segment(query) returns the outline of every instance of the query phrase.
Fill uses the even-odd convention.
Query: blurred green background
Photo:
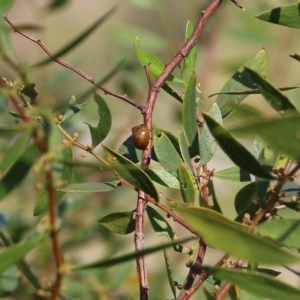
[[[34,25],[28,34],[40,39],[54,52],[58,50],[75,38],[98,18],[116,5],[116,11],[97,30],[75,49],[61,58],[67,62],[78,67],[97,81],[103,78],[121,62],[125,60],[120,71],[103,85],[116,92],[127,94],[139,103],[145,103],[148,87],[144,70],[139,64],[134,53],[134,38],[139,36],[141,49],[155,53],[165,65],[180,48],[184,41],[185,27],[188,20],[195,24],[202,11],[210,1],[146,0],[109,1],[99,0],[48,1],[28,0],[17,0],[6,14],[15,25]],[[197,74],[208,110],[215,99],[207,96],[220,90],[223,85],[238,68],[262,48],[267,50],[269,65],[268,77],[277,87],[299,83],[300,65],[288,56],[299,52],[298,31],[256,20],[255,15],[275,7],[288,4],[294,1],[240,1],[247,11],[240,10],[228,0],[224,0],[207,25],[197,45],[198,53]],[[122,187],[111,193],[95,194],[68,195],[59,209],[65,209],[60,237],[67,262],[87,262],[110,255],[122,254],[134,249],[133,235],[121,236],[110,233],[96,221],[110,212],[135,209],[136,194]],[[80,101],[92,100],[92,94],[83,100],[82,96],[92,86],[76,74],[55,63],[51,63],[43,67],[30,67],[36,63],[47,58],[46,54],[35,44],[16,33],[11,33],[17,56],[29,73],[30,81],[35,83],[39,93],[38,102],[53,108],[58,116],[73,94]],[[106,270],[73,274],[65,279],[66,295],[74,299],[137,299],[138,289],[134,261]],[[9,217],[9,230],[16,241],[26,236],[28,230],[43,222],[43,218],[31,217],[38,192],[32,186],[37,180],[36,173],[32,175],[0,205],[0,209]],[[131,127],[138,125],[142,117],[138,110],[110,96],[104,96],[111,110],[113,118],[113,128],[104,143],[116,150],[131,133]],[[161,90],[154,113],[154,125],[170,131],[176,135],[182,126],[180,117],[181,105]],[[149,269],[150,299],[165,299],[172,297],[167,282],[162,252],[146,258],[146,264]],[[78,132],[80,143],[90,142],[89,131],[83,120],[95,125],[97,121],[96,106],[92,101],[80,113],[65,124],[68,133]],[[244,184],[228,183],[215,180],[218,199],[225,215],[231,218],[235,218],[234,195]],[[50,245],[46,244],[30,255],[29,261],[34,263],[36,273],[46,280],[49,275],[54,273]],[[86,168],[76,168],[74,182],[92,182],[105,180],[111,176]],[[174,269],[174,278],[182,283],[188,271],[184,264],[188,257],[169,251],[171,264]],[[220,170],[233,165],[219,150],[217,155],[209,164],[209,169]],[[13,81],[18,80],[18,75],[2,60],[0,64],[1,76]],[[157,245],[160,241],[146,221],[145,246]],[[266,110],[270,109],[261,96],[249,96],[245,102]],[[163,193],[163,202],[167,198],[179,199],[180,193],[157,186],[158,191]],[[297,90],[286,93],[300,110]],[[221,256],[218,252],[212,251],[207,260],[214,262]],[[187,233],[169,222],[177,228],[179,237]],[[76,150],[76,158],[80,159],[81,152]],[[28,299],[16,294],[15,299]],[[50,8],[57,2],[63,5]],[[98,152],[102,153],[101,147],[97,147]],[[22,281],[25,290],[28,285]],[[89,157],[85,160],[94,160]]]

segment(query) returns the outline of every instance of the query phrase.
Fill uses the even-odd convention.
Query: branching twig
[[[262,220],[266,213],[271,212],[273,209],[276,203],[279,199],[279,195],[282,188],[286,181],[288,181],[299,169],[300,171],[300,163],[297,163],[295,167],[290,171],[291,165],[292,163],[290,159],[286,164],[282,172],[279,176],[277,183],[273,190],[271,191],[266,204],[257,214],[254,219],[250,227],[250,230],[254,230],[255,226]]]
[[[137,108],[143,112],[144,108],[144,106],[136,102],[130,98],[126,95],[122,95],[114,92],[102,86],[97,84],[94,79],[79,69],[57,58],[54,58],[53,61],[54,61],[66,68],[67,68],[76,73],[83,78],[97,87],[104,92],[104,93],[120,99],[123,100],[128,103]],[[10,20],[7,16],[4,16],[4,18],[7,22],[14,30],[16,32],[20,34],[26,38],[37,44],[46,52],[49,57],[53,57],[52,53],[46,45],[40,40],[32,37],[24,33],[18,29],[16,27]]]
[[[45,173],[46,181],[49,203],[49,217],[50,235],[52,243],[53,253],[55,261],[56,267],[56,278],[53,287],[51,295],[51,300],[55,300],[58,299],[61,284],[62,276],[63,261],[59,244],[58,239],[56,227],[56,205],[54,181],[53,174],[52,165],[50,160],[46,160],[44,168],[45,168]],[[47,136],[43,137],[39,132],[37,128],[34,128],[32,136],[34,141],[37,145],[42,155],[48,154],[48,150]],[[25,124],[30,124],[31,120],[25,111],[23,106],[19,104],[18,99],[12,94],[14,93],[9,93],[9,98],[14,106],[17,110]],[[6,87],[6,82],[0,77],[0,86],[4,88]],[[43,120],[46,122],[48,120]]]
[[[212,0],[206,9],[202,11],[201,17],[196,25],[194,30],[190,37],[182,47],[173,58],[167,65],[159,77],[151,84],[149,89],[147,98],[146,107],[143,112],[144,118],[144,123],[151,132],[152,126],[152,117],[154,108],[158,94],[160,89],[166,81],[169,76],[179,65],[184,59],[196,43],[204,28],[209,18],[217,8],[221,4],[222,0]],[[151,157],[151,150],[152,140],[150,139],[147,149],[143,151],[142,162],[141,160],[142,168],[150,163],[149,157]],[[141,270],[137,273],[141,274],[145,267],[140,266]],[[137,247],[143,245],[143,242],[138,245],[136,244],[136,250],[140,250]],[[145,205],[140,201],[138,201],[138,205]],[[139,278],[140,285],[143,279],[144,278]],[[138,206],[137,211],[141,210]],[[145,289],[148,287],[144,287]],[[160,205],[156,204],[158,206]]]

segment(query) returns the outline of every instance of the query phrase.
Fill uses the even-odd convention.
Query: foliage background
[[[74,38],[95,20],[117,4],[117,9],[113,15],[83,43],[73,51],[62,58],[80,68],[97,80],[103,77],[123,59],[127,59],[121,71],[106,84],[110,89],[127,94],[142,103],[146,100],[147,82],[143,70],[135,57],[133,46],[135,35],[140,38],[142,47],[155,53],[165,63],[171,58],[174,49],[178,49],[184,41],[185,24],[188,19],[194,22],[209,1],[191,1],[165,0],[116,1],[90,0],[86,1],[74,0],[59,8],[51,10],[47,8],[50,1],[20,0],[15,2],[8,15],[16,24],[33,23],[42,27],[41,31],[34,31],[29,34],[39,38],[54,52]],[[220,90],[222,86],[237,68],[263,47],[267,49],[269,64],[269,80],[281,86],[299,82],[296,79],[300,70],[289,55],[298,51],[300,45],[294,29],[272,25],[255,19],[256,14],[274,7],[292,3],[293,1],[244,1],[245,13],[225,1],[209,22],[198,44],[198,63],[197,72],[202,91],[205,97]],[[133,236],[117,236],[107,231],[96,221],[108,213],[118,210],[126,210],[135,208],[135,194],[123,187],[111,193],[99,194],[67,195],[65,202],[67,216],[60,234],[64,251],[71,261],[87,262],[107,255],[120,254],[133,249]],[[129,299],[125,295],[129,295],[135,298],[138,292],[134,263],[125,264],[103,271],[81,273],[84,278],[81,282],[75,277],[66,284],[72,286],[71,291],[80,300],[84,294],[86,299],[103,299],[108,289],[112,299]],[[73,94],[77,99],[92,86],[75,74],[52,62],[46,67],[31,69],[32,82],[36,83],[40,94],[38,100],[60,111]],[[0,210],[8,217],[10,230],[16,241],[25,235],[37,224],[43,225],[43,218],[32,217],[37,191],[32,188],[32,182],[36,182],[36,178],[32,176],[24,181],[21,188],[16,190],[4,201],[0,203]],[[139,123],[135,117],[141,118],[132,107],[109,96],[105,96],[113,115],[113,129],[104,143],[115,149],[131,134],[131,128]],[[162,91],[155,109],[154,120],[157,126],[167,129],[176,134],[182,126],[179,118],[180,106],[172,100]],[[18,57],[29,65],[46,58],[45,53],[36,45],[16,34],[12,36]],[[81,141],[89,141],[89,133],[82,121],[88,121],[94,125],[97,121],[96,105],[91,102],[79,115],[68,121],[68,132],[79,132]],[[218,182],[215,178],[217,195],[225,215],[234,218],[233,199],[235,193],[243,184]],[[161,253],[145,258],[150,269],[150,283],[152,297],[157,289],[161,295],[161,281],[166,275],[161,268],[164,263]],[[50,245],[45,245],[45,256],[36,256],[33,250],[30,259],[35,261],[41,275],[47,277],[47,273],[52,273],[52,258],[48,254]],[[101,175],[86,168],[79,168],[73,181],[96,182],[108,174]],[[220,169],[233,164],[219,150],[217,155],[209,164],[210,169]],[[184,262],[174,265],[175,277],[179,282],[184,279],[186,272]],[[260,96],[252,96],[247,98],[246,103],[262,108],[269,109]],[[160,240],[147,228],[145,246],[157,244]],[[2,76],[13,79],[16,77],[5,64],[1,63]],[[297,90],[286,93],[298,109]],[[158,190],[163,192],[165,198],[176,197],[176,193],[165,190],[159,185]],[[175,263],[183,258],[176,252],[172,258]],[[207,101],[208,108],[215,99],[210,97]],[[167,286],[165,290],[166,295],[171,294]],[[1,149],[8,146],[2,142]],[[81,159],[79,150],[76,156]],[[280,279],[285,280],[282,274]]]

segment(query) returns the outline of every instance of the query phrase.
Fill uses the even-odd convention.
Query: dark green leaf
[[[176,241],[164,244],[161,244],[157,246],[148,248],[140,251],[135,251],[131,253],[123,255],[122,256],[110,259],[108,258],[97,261],[87,264],[83,265],[79,265],[71,267],[72,272],[73,271],[78,271],[98,268],[105,268],[120,264],[121,263],[131,260],[135,259],[138,257],[144,256],[161,250],[166,248],[171,247],[177,244],[183,243],[189,240],[191,240],[191,238],[185,238],[187,239],[176,240]]]
[[[178,177],[180,184],[180,189],[182,197],[184,202],[188,204],[193,204],[195,199],[195,185],[193,177],[190,170],[187,165],[184,162],[179,165],[178,170]]]
[[[112,181],[110,182],[99,182],[91,183],[77,183],[68,185],[64,187],[59,188],[56,190],[71,193],[84,193],[103,192],[108,192],[114,190],[117,186],[119,182],[120,181]]]
[[[111,9],[97,20],[89,27],[76,38],[70,42],[65,46],[61,49],[55,53],[49,58],[35,64],[35,66],[41,66],[46,64],[62,56],[67,53],[73,49],[82,42],[100,25],[115,11],[116,7],[115,5],[112,9]]]
[[[157,201],[160,201],[156,190],[150,178],[145,172],[130,161],[116,152],[109,148],[105,146],[103,146],[106,155],[112,169],[116,172],[123,178],[137,188],[143,191],[152,197]]]
[[[296,289],[296,288],[274,279],[273,277],[254,272],[246,271],[230,268],[217,268],[205,267],[204,269],[210,273],[221,279],[223,279],[234,284],[238,286],[242,289],[256,295],[264,297],[269,299],[280,300],[284,299],[295,300],[299,299],[300,290]]]
[[[7,196],[14,188],[20,185],[22,181],[26,176],[29,171],[34,164],[39,154],[39,150],[36,144],[32,144],[32,145],[28,147],[12,166],[0,181],[0,200]]]
[[[261,49],[257,54],[244,64],[238,70],[225,84],[222,88],[220,92],[227,91],[225,92],[232,91],[242,90],[249,89],[255,89],[256,87],[252,79],[249,74],[245,71],[244,66],[245,65],[256,71],[261,75],[266,76],[267,72],[267,58],[265,49]],[[248,96],[246,95],[236,95],[236,96],[220,94],[217,98],[216,101],[221,111],[222,116],[225,117],[232,110],[235,105],[241,104],[243,100]]]
[[[214,137],[211,133],[206,123],[204,123],[203,127],[200,134],[199,143],[200,161],[201,165],[204,165],[210,161],[210,160],[214,155],[217,149],[217,145]],[[217,104],[215,102],[210,109],[208,113],[214,119],[221,124],[222,124],[222,116]]]
[[[300,259],[293,252],[287,252],[281,248],[281,244],[270,239],[266,239],[247,231],[247,227],[232,221],[226,218],[222,215],[212,210],[206,208],[186,207],[176,202],[175,208],[188,224],[194,227],[197,231],[199,236],[205,237],[211,245],[227,252],[242,259],[254,262],[273,264],[278,263],[278,257],[280,257],[280,263],[284,264],[286,262],[291,263]],[[255,252],[251,250],[255,248]]]
[[[132,211],[128,211],[124,212],[118,212],[107,215],[99,220],[97,221],[99,222],[110,231],[120,234],[125,235],[132,233],[135,229],[135,225],[134,212]]]
[[[257,72],[245,66],[245,70],[249,73],[253,81],[254,81],[262,95],[263,95],[269,104],[277,111],[286,114],[288,110],[296,110],[295,106],[291,103],[287,97],[277,88],[274,86],[261,75]]]
[[[50,9],[55,9],[60,7],[63,6],[69,2],[69,0],[52,0],[51,3],[49,3],[47,8]]]
[[[295,4],[291,4],[273,9],[260,14],[256,16],[259,19],[268,22],[284,26],[295,28],[300,28],[299,16],[300,4],[298,3],[293,3]]]
[[[236,166],[235,166],[227,169],[216,172],[213,173],[214,177],[215,177],[222,180],[233,182],[244,182],[251,181],[251,179],[249,173],[240,168]]]
[[[157,158],[160,163],[165,169],[168,172],[174,176],[177,176],[177,170],[179,165],[182,161],[182,159],[170,140],[166,134],[162,132],[160,136],[154,136],[153,143],[155,154]]]
[[[138,59],[142,66],[144,66],[149,65],[149,69],[152,74],[156,76],[158,76],[162,73],[165,68],[163,64],[153,53],[142,50],[139,46],[139,44],[140,40],[136,37],[134,47],[135,45],[135,53]],[[167,80],[180,83],[182,81],[177,78],[170,74]]]
[[[192,73],[189,79],[187,86],[185,90],[183,101],[182,118],[183,125],[186,137],[189,144],[191,146],[198,149],[197,145],[198,139],[197,114],[196,116],[196,86],[197,82],[196,74]]]
[[[76,99],[74,96],[72,96],[68,103],[67,108],[64,114],[63,115],[63,119],[59,122],[62,123],[76,114],[88,103],[77,104]]]
[[[0,274],[2,274],[7,268],[21,260],[27,253],[33,249],[39,244],[41,243],[45,236],[43,235],[39,235],[32,238],[30,239],[25,241],[18,244],[13,245],[1,250],[0,253]]]
[[[266,171],[243,145],[234,138],[230,132],[229,132],[222,126],[211,117],[207,114],[203,113],[206,123],[212,133],[216,139],[219,145],[222,149],[233,162],[238,166],[248,172],[259,177],[272,179],[274,177]]]
[[[28,83],[23,86],[22,87],[20,90],[21,93],[33,100],[38,96],[38,93],[35,88],[36,84],[32,83]]]
[[[92,145],[94,148],[102,142],[107,136],[111,128],[112,120],[111,114],[109,109],[105,101],[100,95],[95,93],[94,96],[94,100],[97,104],[98,105],[98,109],[99,121],[97,127],[92,127],[87,121],[86,123],[89,127],[91,135],[92,141]]]
[[[251,216],[255,214],[260,208],[260,207],[257,203],[256,205],[253,201],[258,198],[257,197],[256,187],[255,183],[250,183],[239,190],[235,197],[235,208],[238,215],[236,219],[236,221],[242,222],[243,218],[246,213],[250,215]]]

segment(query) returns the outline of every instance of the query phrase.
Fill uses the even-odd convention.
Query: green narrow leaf
[[[2,274],[7,268],[21,260],[27,253],[33,249],[39,244],[40,244],[45,237],[45,235],[39,235],[32,238],[30,239],[25,241],[18,244],[13,245],[1,250],[0,253],[0,274]]]
[[[96,261],[88,264],[82,265],[76,265],[72,267],[71,268],[72,271],[78,271],[99,268],[105,268],[120,264],[121,263],[131,260],[135,259],[138,257],[144,256],[161,250],[187,241],[191,240],[191,238],[187,238],[185,239],[177,240],[173,242],[162,244],[139,251],[135,251],[118,257],[112,258],[108,258]]]
[[[48,211],[49,207],[49,197],[48,192],[47,190],[43,190],[39,196],[36,202],[34,209],[34,216],[37,216],[42,214]],[[67,164],[63,164],[63,167],[62,172],[60,178],[61,181],[70,183],[72,181],[74,170],[74,165],[69,163]],[[62,151],[63,153],[63,158],[67,160],[72,162],[73,160],[73,152],[71,147],[67,147]],[[65,193],[64,191],[58,191],[55,194],[55,198],[57,204],[61,199],[62,199]]]
[[[213,176],[219,179],[232,182],[244,182],[251,181],[251,177],[250,177],[249,173],[240,168],[236,166],[235,166],[216,172],[213,173]]]
[[[269,145],[273,149],[277,150],[289,156],[297,161],[300,161],[300,154],[299,150],[300,144],[299,136],[300,126],[300,119],[298,114],[292,116],[288,116],[284,118],[263,118],[260,116],[248,122],[241,124],[230,129],[231,133],[236,134],[242,134],[245,136],[251,136],[259,134]],[[285,138],[278,138],[283,137]]]
[[[240,67],[236,73],[228,80],[222,88],[220,92],[227,91],[232,91],[249,89],[255,89],[256,87],[252,79],[249,74],[245,71],[244,67],[245,65],[261,74],[261,75],[266,76],[267,74],[267,58],[265,49],[262,49],[253,57]],[[217,97],[216,102],[220,109],[221,113],[223,117],[227,116],[233,108],[233,106],[241,104],[243,100],[248,96],[246,95],[225,95],[221,94]]]
[[[252,182],[239,190],[235,197],[235,203],[234,201],[236,211],[238,215],[238,217],[234,220],[241,223],[246,213],[252,216],[260,209],[259,205],[254,203],[253,200],[257,199],[257,197],[256,186],[254,182]]]
[[[110,231],[120,234],[125,235],[132,233],[135,229],[135,223],[134,212],[132,211],[126,211],[122,212],[118,212],[107,215],[99,220],[97,221],[99,222]]]
[[[142,50],[139,46],[139,45],[140,40],[136,36],[134,45],[135,49],[135,53],[138,59],[142,66],[148,65],[149,63],[149,69],[152,74],[156,76],[158,76],[162,73],[165,68],[163,64],[153,53]],[[174,82],[181,83],[181,80],[173,76],[174,75],[169,75],[168,79],[166,80]]]
[[[184,161],[187,165],[189,168],[191,172],[193,172],[193,168],[191,162],[191,158],[189,152],[187,141],[184,132],[181,130],[179,130],[179,135],[178,133],[179,139],[178,137],[180,150],[181,151],[181,155]]]
[[[89,127],[91,135],[92,141],[92,145],[94,148],[102,142],[107,136],[111,128],[112,120],[111,114],[109,109],[105,101],[100,95],[95,93],[94,96],[94,100],[97,104],[98,105],[98,109],[99,121],[97,126],[96,127],[92,127],[88,122],[85,122]]]
[[[78,183],[67,185],[68,186],[58,188],[57,190],[60,191],[71,193],[85,193],[104,192],[108,192],[113,190],[118,186],[119,182],[119,181],[115,180],[117,181],[104,182],[86,183]]]
[[[196,54],[197,54],[196,50],[196,46],[194,46],[188,54],[185,59],[186,66],[189,73],[188,75],[190,76],[195,70],[196,60]],[[186,27],[185,39],[188,40],[189,36],[190,37],[194,30],[192,23],[189,21],[188,20]]]
[[[259,19],[261,19],[260,20],[276,24],[293,28],[300,28],[299,16],[300,4],[298,3],[293,3],[295,4],[291,4],[273,9],[260,14],[255,17]]]
[[[183,103],[183,101],[180,95],[170,86],[166,83],[162,86],[162,89],[166,92],[171,96],[177,100],[181,103]]]
[[[33,165],[39,154],[39,150],[36,144],[32,144],[32,145],[28,147],[12,166],[0,181],[0,200],[7,196],[15,187],[19,186]]]
[[[205,208],[199,208],[190,206],[186,207],[178,203],[174,203],[175,208],[188,224],[194,227],[197,231],[199,236],[207,238],[209,244],[210,244],[233,255],[246,260],[259,263],[276,264],[278,263],[278,257],[280,257],[280,263],[285,264],[285,262],[290,263],[297,261],[300,258],[293,253],[285,251],[278,242],[249,233],[246,226],[232,221],[226,218],[222,215],[212,210]],[[255,251],[250,250],[255,248]]]
[[[203,113],[206,123],[212,133],[216,139],[219,145],[229,158],[238,166],[248,172],[252,174],[264,178],[271,179],[274,177],[266,171],[243,145],[234,138],[230,132],[229,132],[222,126],[211,117],[207,114]]]
[[[168,279],[171,290],[175,300],[176,297],[176,288],[175,286],[172,272],[168,255],[166,249],[163,249],[164,255],[164,257]]]
[[[63,119],[59,122],[62,123],[68,119],[72,117],[80,111],[87,103],[78,104],[76,101],[76,98],[73,96],[72,96],[68,103],[67,108],[64,114],[63,115]]]
[[[288,110],[292,110],[296,111],[295,107],[289,100],[279,89],[274,86],[267,80],[261,75],[257,72],[248,67],[244,66],[245,69],[249,74],[257,86],[259,90],[269,104],[277,111],[285,114],[286,116]]]
[[[17,140],[16,140],[5,150],[5,154],[1,157],[0,168],[0,173],[4,174],[7,170],[13,163],[15,161],[23,154],[24,150],[24,149],[26,145],[30,139],[32,132],[32,128],[28,128],[19,136]]]
[[[6,125],[0,124],[0,134],[1,138],[3,136],[10,136],[15,134],[18,133],[24,129],[24,126],[18,126],[20,125],[16,126]]]
[[[41,66],[47,64],[69,52],[82,42],[100,25],[116,10],[116,6],[112,8],[106,13],[97,20],[83,32],[76,38],[70,42],[60,50],[53,54],[53,56],[47,59],[41,61],[35,64],[34,66]]]
[[[175,241],[173,240],[177,240],[177,236],[170,225],[169,224],[157,211],[150,206],[148,205],[146,209],[147,214],[150,222],[153,229],[159,237],[161,236],[165,236],[170,240]],[[174,248],[174,250],[178,252],[187,253],[186,249],[180,245],[175,244],[173,248]]]
[[[0,282],[1,290],[5,291],[6,292],[12,292],[17,288],[19,281],[19,272],[17,267],[15,266],[17,265],[11,265],[10,267],[3,272],[0,276]]]
[[[290,247],[300,249],[300,243],[299,239],[300,229],[300,220],[296,219],[284,219],[274,219],[264,223],[260,224],[257,228],[258,232],[266,236],[268,236]]]
[[[188,204],[193,204],[195,200],[195,191],[194,180],[190,170],[187,165],[184,162],[179,165],[178,170],[178,177],[180,184],[180,189],[182,197],[184,202]]]
[[[145,172],[130,161],[116,152],[109,148],[103,145],[103,148],[112,169],[117,172],[120,176],[133,185],[137,188],[143,191],[152,197],[157,201],[160,201],[156,190],[150,178]]]
[[[201,131],[199,139],[199,143],[200,161],[201,165],[204,165],[208,163],[214,155],[217,149],[217,145],[214,137],[211,133],[206,123],[205,122]],[[222,124],[222,116],[219,108],[217,104],[215,102],[210,109],[208,113],[211,117],[221,124]]]
[[[165,169],[166,171],[172,175],[177,177],[177,172],[178,166],[182,161],[182,159],[179,154],[176,150],[168,136],[164,133],[163,132],[159,135],[161,136],[154,135],[153,144],[153,145],[155,152],[156,157],[160,163]]]
[[[231,95],[240,95],[244,94],[248,95],[255,94],[260,94],[262,93],[258,90],[260,89],[253,89],[249,90],[245,90],[227,91],[223,91],[218,93],[214,93],[208,96],[208,97],[212,97],[212,96],[224,94]],[[291,86],[279,87],[277,88],[281,91],[286,91],[295,89],[300,88],[300,85],[294,84],[296,85]]]
[[[299,299],[300,290],[294,287],[277,280],[270,276],[259,273],[249,271],[247,272],[234,268],[221,268],[203,267],[206,271],[212,274],[221,279],[223,279],[234,284],[238,286],[242,289],[256,295],[264,297],[268,299],[280,300],[284,299],[295,300]]]
[[[196,83],[197,78],[195,73],[192,73],[190,77],[184,94],[182,114],[182,118],[184,130],[189,144],[191,146],[198,149],[197,145],[198,139],[197,117],[196,112],[196,87],[197,81]]]
[[[61,8],[59,7],[63,6],[69,2],[69,0],[53,0],[48,4],[47,8],[53,10],[51,9]]]
[[[161,185],[171,188],[176,189],[180,189],[178,178],[172,175],[165,170],[161,165],[157,164],[151,164],[148,170],[146,170],[146,172],[151,179],[152,180]]]

